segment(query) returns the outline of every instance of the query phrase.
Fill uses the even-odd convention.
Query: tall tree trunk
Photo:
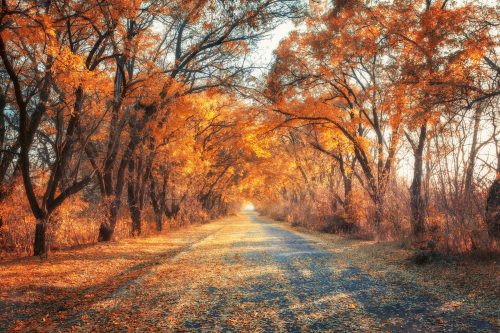
[[[38,219],[35,227],[34,250],[34,256],[42,256],[46,255],[48,250],[47,245],[46,235],[47,233],[47,219],[45,218],[41,218],[43,219]]]
[[[485,219],[490,237],[498,239],[500,238],[500,173],[497,173],[497,177],[491,186],[488,194],[486,206]]]
[[[155,179],[151,179],[150,192],[150,199],[152,206],[155,218],[156,231],[161,232],[163,227],[163,211],[162,213],[160,206],[161,208],[159,197],[156,193],[156,188]]]
[[[471,199],[474,192],[473,183],[474,169],[478,151],[478,136],[480,127],[480,123],[483,109],[481,107],[477,107],[474,116],[474,123],[472,140],[470,153],[466,170],[465,174],[464,189],[464,205],[468,206],[466,210],[467,214],[472,212],[471,206]]]
[[[373,222],[375,231],[379,232],[380,231],[384,216],[383,212],[384,208],[384,202],[383,197],[381,193],[378,192],[373,195],[372,196],[372,201],[375,207]]]
[[[128,168],[129,178],[127,190],[128,194],[128,206],[132,222],[131,231],[131,236],[139,236],[141,232],[141,212],[139,200],[138,195],[138,187],[140,187],[140,179],[141,175],[139,170],[137,173],[135,169],[140,170],[139,166],[136,167],[136,163],[137,159],[131,158],[128,164]]]
[[[412,224],[412,232],[414,237],[421,238],[425,232],[425,224],[426,212],[425,201],[422,192],[423,166],[423,155],[425,144],[427,131],[427,127],[425,124],[420,127],[419,139],[416,147],[414,147],[414,169],[413,180],[410,189],[410,200]]]
[[[338,158],[342,178],[343,182],[344,192],[344,197],[343,204],[344,208],[348,215],[352,214],[351,213],[352,193],[352,179],[353,175],[352,171],[354,167],[356,160],[354,157],[352,163],[351,161],[350,171],[346,170],[344,160],[341,155],[339,159]]]
[[[488,231],[489,235],[493,238],[500,239],[500,143],[498,138],[495,134],[493,138],[496,148],[497,161],[496,172],[496,178],[493,183],[490,187],[486,203],[485,216],[485,221],[488,227]],[[493,122],[493,127],[494,133],[497,133],[497,126],[494,117]]]
[[[106,197],[110,199],[111,204],[108,206],[107,213],[107,220],[103,221],[100,227],[98,241],[110,241],[114,232],[118,213],[121,206],[122,195],[125,184],[125,177],[129,160],[134,154],[135,149],[138,143],[137,134],[138,129],[134,128],[135,133],[133,135],[127,146],[121,159],[115,179],[113,179],[113,166],[109,165],[104,173],[106,192]]]
[[[131,153],[129,148],[126,150],[124,155],[121,160],[118,171],[115,179],[115,168],[119,151],[121,132],[124,127],[125,121],[119,119],[119,115],[122,110],[123,96],[125,92],[123,90],[123,74],[122,70],[125,63],[125,58],[116,58],[116,64],[112,105],[112,111],[107,146],[107,152],[102,174],[102,185],[104,189],[103,198],[105,211],[106,215],[100,226],[98,240],[100,242],[112,240],[113,235],[116,224],[118,211],[121,205],[121,191],[124,185],[125,168],[129,157]]]
[[[106,216],[105,220],[101,224],[99,229],[99,233],[98,240],[100,242],[107,241],[111,241],[112,239],[117,220],[118,211],[121,204],[120,199],[113,199],[109,198],[107,201],[110,203],[106,203],[104,208],[106,211]]]
[[[150,176],[150,198],[154,213],[155,217],[156,230],[160,233],[163,229],[163,214],[165,213],[166,209],[165,203],[166,195],[167,176],[164,169],[163,171],[162,178],[162,187],[158,195],[156,187],[157,186],[155,178],[152,176]]]

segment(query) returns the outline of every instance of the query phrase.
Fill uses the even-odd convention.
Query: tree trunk
[[[413,180],[410,189],[410,201],[412,224],[412,230],[413,236],[419,239],[425,234],[425,222],[426,212],[425,201],[422,192],[423,166],[423,155],[425,144],[427,128],[425,124],[420,129],[419,141],[414,150],[414,169]]]
[[[343,180],[344,184],[344,208],[347,210],[349,210],[351,206],[352,198],[352,179],[348,178],[347,178]]]
[[[475,164],[477,158],[478,150],[478,136],[479,132],[482,113],[482,108],[478,107],[474,115],[474,123],[472,140],[468,162],[465,174],[464,189],[464,206],[467,205],[466,210],[466,214],[464,218],[468,217],[469,214],[472,213],[472,200],[474,191],[473,180]]]
[[[117,217],[118,210],[120,206],[120,199],[116,199],[110,204],[105,206],[107,219],[101,223],[99,231],[98,241],[100,242],[107,241],[111,241],[114,231],[116,225]]]
[[[136,185],[134,185],[134,181],[130,179],[128,187],[128,206],[132,222],[131,229],[131,236],[135,237],[136,236],[140,236],[141,232],[142,218],[141,210],[137,196]]]
[[[140,236],[141,232],[142,220],[142,216],[141,211],[137,205],[134,205],[129,207],[132,221],[132,227],[131,232],[132,236]]]
[[[342,163],[342,167],[341,169],[343,182],[344,190],[344,200],[343,204],[345,211],[349,214],[351,213],[352,191],[352,171],[349,175],[346,171]]]
[[[143,176],[138,172],[136,172],[136,167],[135,163],[136,161],[133,157],[129,161],[128,168],[129,176],[130,178],[128,182],[127,193],[128,191],[128,206],[132,222],[131,231],[131,236],[139,236],[141,232],[141,211],[138,198],[139,177]]]
[[[38,219],[36,225],[35,229],[34,250],[34,256],[42,256],[46,255],[48,250],[47,245],[46,239],[47,223],[47,219]]]
[[[99,232],[98,241],[99,242],[111,241],[113,235],[114,229],[111,225],[110,221],[105,222],[107,223],[102,223],[100,226]],[[111,220],[109,217],[108,220]]]
[[[165,201],[166,197],[166,192],[167,178],[166,173],[163,169],[162,182],[162,186],[160,192],[161,193],[157,193],[157,187],[156,180],[154,176],[150,175],[150,198],[154,213],[155,217],[156,230],[160,233],[163,229],[163,215],[166,211]]]
[[[114,189],[115,190],[107,190],[109,194],[105,197],[112,199],[107,212],[108,219],[101,224],[99,234],[98,241],[111,241],[117,219],[118,212],[121,206],[122,193],[125,183],[125,176],[128,163],[128,159],[133,153],[134,146],[132,142],[130,142],[120,163],[116,177]],[[112,172],[108,172],[106,186],[109,189],[113,188]]]
[[[485,221],[488,227],[488,231],[489,235],[493,238],[500,239],[500,148],[499,141],[497,136],[492,136],[496,147],[497,162],[496,169],[496,178],[489,190],[486,204],[485,215]],[[497,127],[495,121],[493,121],[493,127],[494,133],[497,133]]]
[[[155,180],[153,179],[151,180],[150,193],[150,198],[155,218],[156,229],[159,233],[160,232],[162,231],[163,219],[163,212],[157,196],[155,192],[155,183],[154,185]]]
[[[163,229],[163,213],[159,210],[158,210],[154,212],[155,216],[156,231],[161,232]]]
[[[383,211],[384,205],[382,196],[378,193],[373,196],[372,195],[372,200],[375,206],[374,216],[373,220],[374,226],[375,231],[379,232],[381,230],[381,226],[383,221]]]
[[[497,176],[490,188],[487,199],[485,216],[485,220],[488,227],[488,232],[490,237],[498,239],[500,238],[500,174],[497,174]]]

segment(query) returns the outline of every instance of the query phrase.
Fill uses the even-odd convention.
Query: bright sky
[[[255,205],[254,207],[253,203],[249,202],[244,204],[242,209],[245,211],[251,211],[255,210]]]
[[[258,52],[256,55],[256,65],[261,66],[266,66],[270,64],[273,59],[273,52],[278,46],[281,40],[285,38],[294,28],[294,24],[290,21],[286,21],[269,34],[269,37],[259,43],[258,48]]]

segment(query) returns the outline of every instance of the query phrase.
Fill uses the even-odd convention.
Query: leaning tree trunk
[[[425,234],[425,224],[426,212],[425,201],[422,192],[423,166],[423,155],[427,129],[425,124],[420,129],[419,141],[414,150],[414,169],[413,180],[410,189],[410,202],[412,225],[412,230],[413,236],[419,239]]]

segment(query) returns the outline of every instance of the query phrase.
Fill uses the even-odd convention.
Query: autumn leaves
[[[432,180],[440,174],[433,173],[433,158],[439,156],[450,165],[458,162],[448,161],[460,156],[473,166],[478,142],[473,142],[471,151],[454,151],[452,147],[446,156],[441,155],[443,142],[456,140],[444,133],[451,122],[456,126],[476,112],[485,112],[495,119],[494,113],[498,111],[493,97],[499,95],[497,62],[498,35],[492,27],[498,20],[498,15],[494,8],[477,4],[454,4],[449,1],[424,1],[392,1],[388,2],[338,1],[336,7],[315,8],[310,18],[285,40],[276,52],[277,59],[268,81],[269,112],[275,127],[283,127],[295,154],[305,154],[309,160],[314,153],[302,152],[307,145],[325,155],[336,170],[318,171],[314,163],[303,163],[302,168],[310,168],[308,177],[303,171],[295,173],[305,187],[310,186],[311,177],[326,177],[336,172],[343,183],[344,193],[333,192],[333,201],[341,203],[346,218],[353,214],[351,205],[352,191],[361,191],[370,199],[373,212],[369,225],[380,233],[384,233],[382,225],[389,205],[385,199],[403,180],[397,172],[399,159],[404,155],[413,161],[406,168],[411,170],[409,200],[412,233],[418,239],[426,234],[427,207],[437,205],[430,201],[434,191],[448,191],[445,185]],[[296,188],[294,196],[282,194],[282,200],[296,202],[304,201],[303,194],[313,202],[319,199]],[[479,190],[467,182],[452,190],[458,197]],[[486,126],[484,132],[497,136],[496,129]],[[457,165],[456,183],[465,172]],[[495,143],[489,138],[481,144],[494,148]],[[495,164],[486,177],[493,178],[497,168]],[[470,140],[473,134],[467,134],[463,140]],[[474,220],[478,211],[467,218]],[[439,142],[433,150],[433,140]],[[401,213],[400,220],[406,219]]]
[[[112,0],[108,1],[54,1],[2,2],[0,18],[1,91],[2,185],[1,202],[6,205],[18,182],[22,181],[28,203],[21,203],[22,209],[30,209],[36,222],[34,254],[47,253],[47,227],[58,210],[70,196],[80,195],[103,213],[98,238],[102,242],[112,239],[116,224],[126,201],[132,235],[142,234],[143,211],[152,208],[157,230],[161,230],[164,219],[183,219],[190,222],[225,213],[230,207],[232,189],[242,176],[245,152],[237,148],[245,144],[239,129],[245,124],[233,111],[234,97],[223,95],[224,91],[241,81],[251,65],[244,60],[250,48],[281,19],[299,10],[294,0],[244,2],[237,5],[215,1],[142,1]],[[1,216],[8,224],[13,216]]]
[[[494,100],[498,95],[498,35],[492,27],[499,23],[495,9],[478,4],[456,4],[446,1],[416,1],[368,2],[355,0],[313,5],[305,16],[301,2],[293,0],[228,2],[212,1],[109,1],[3,2],[0,17],[0,126],[0,204],[6,207],[21,183],[25,193],[21,209],[32,213],[30,224],[36,225],[33,242],[36,255],[46,253],[47,228],[70,197],[77,197],[102,213],[97,240],[111,240],[119,220],[126,216],[131,235],[142,235],[145,221],[153,220],[156,230],[162,230],[166,219],[180,224],[228,213],[239,195],[254,198],[261,204],[283,202],[289,207],[281,212],[293,220],[344,221],[349,229],[360,221],[379,232],[388,226],[388,196],[408,196],[405,214],[395,220],[410,221],[413,236],[423,238],[429,229],[429,211],[439,211],[439,216],[448,216],[473,197],[484,203],[485,186],[477,187],[473,177],[491,182],[496,162],[486,158],[476,170],[479,150],[498,146]],[[258,85],[251,59],[260,40],[283,20],[291,17],[308,17],[281,44],[266,82]],[[479,221],[484,208],[482,203],[460,213],[456,220]],[[10,209],[2,209],[2,224],[14,229],[16,223]],[[411,171],[409,192],[397,171],[406,168]],[[299,217],[292,217],[301,206],[308,212]],[[492,205],[487,216],[495,216],[497,198]],[[459,149],[465,141],[471,149]],[[401,160],[408,160],[413,166],[402,165]],[[468,161],[464,168],[458,161]]]

